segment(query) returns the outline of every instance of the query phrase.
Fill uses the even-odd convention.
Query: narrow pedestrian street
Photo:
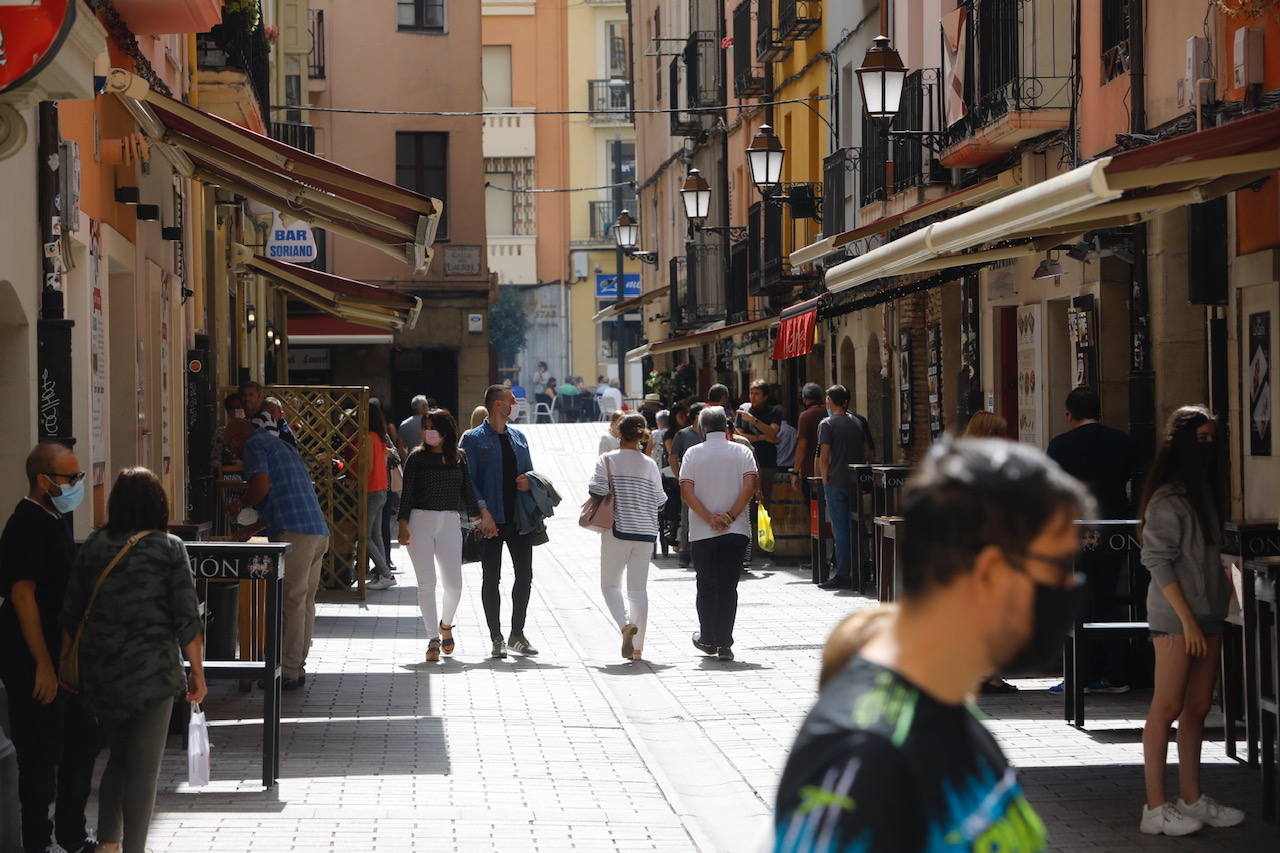
[[[565,499],[550,526],[551,543],[536,549],[534,591],[527,634],[542,653],[535,658],[488,659],[476,566],[467,566],[456,657],[439,665],[423,663],[425,643],[408,555],[396,548],[399,585],[358,602],[328,599],[321,603],[305,687],[285,696],[280,784],[266,793],[260,787],[260,692],[242,694],[229,682],[214,682],[206,706],[211,725],[213,783],[202,790],[187,789],[185,755],[171,738],[149,845],[156,851],[447,851],[753,851],[767,838],[774,789],[796,728],[814,696],[819,648],[836,620],[869,600],[817,591],[796,568],[761,568],[742,581],[735,663],[705,659],[689,645],[694,623],[694,575],[671,559],[656,559],[650,578],[650,624],[645,663],[624,663],[598,588],[597,536],[575,524],[602,424],[528,426],[535,468],[550,475]],[[1144,837],[1136,831],[1142,795],[1140,727],[1148,692],[1091,699],[1091,730],[1082,733],[1061,722],[1061,700],[1047,693],[1048,679],[1018,681],[1024,693],[981,702],[990,724],[1022,775],[1029,799],[1049,824],[1051,850],[1275,850],[1275,830],[1260,821],[1257,771],[1225,758],[1218,727],[1205,747],[1205,789],[1250,813],[1244,826],[1181,839]]]

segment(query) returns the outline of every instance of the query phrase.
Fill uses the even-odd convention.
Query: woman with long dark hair
[[[461,596],[462,529],[460,514],[478,523],[481,513],[471,482],[465,453],[458,446],[458,429],[453,417],[447,410],[435,408],[423,415],[423,445],[413,450],[405,462],[404,482],[399,513],[399,543],[408,549],[417,579],[419,605],[429,640],[426,661],[439,661],[441,653],[452,655],[455,649],[454,622]],[[442,606],[438,611],[436,597],[437,570],[444,590]]]
[[[204,677],[202,628],[186,550],[181,540],[165,532],[169,521],[168,501],[159,478],[146,468],[136,467],[121,471],[108,497],[106,527],[91,533],[79,550],[69,582],[62,617],[64,636],[61,672],[67,673],[73,646],[71,639],[80,630],[78,649],[79,692],[86,707],[101,721],[110,756],[100,783],[99,800],[98,850],[142,853],[145,849],[167,730],[175,697],[183,694],[188,702],[201,702],[207,693]],[[191,664],[191,677],[184,677],[179,651]]]
[[[1145,487],[1141,507],[1142,561],[1152,576],[1147,596],[1148,621],[1155,650],[1155,686],[1143,734],[1146,798],[1140,828],[1146,834],[1185,835],[1207,826],[1233,826],[1243,821],[1244,812],[1219,804],[1200,790],[1200,762],[1205,718],[1211,705],[1230,592],[1219,554],[1226,505],[1224,468],[1217,440],[1217,421],[1204,406],[1182,406],[1171,415]],[[1175,804],[1166,799],[1165,778],[1169,728],[1176,719],[1180,797]]]
[[[368,555],[375,566],[367,585],[368,589],[384,590],[397,584],[388,559],[388,543],[383,540],[382,523],[383,508],[388,498],[389,486],[387,424],[380,405],[374,400],[368,405],[368,434],[364,452],[357,467],[364,485],[367,496],[367,515],[366,519]]]

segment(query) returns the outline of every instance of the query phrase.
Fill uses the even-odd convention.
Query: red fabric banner
[[[817,317],[817,308],[806,312],[782,319],[775,340],[773,355],[774,360],[783,360],[807,354],[812,351],[814,343],[814,335]]]

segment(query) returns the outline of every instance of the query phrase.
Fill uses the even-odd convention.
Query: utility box
[[[1186,42],[1186,52],[1184,78],[1184,83],[1187,105],[1201,104],[1202,93],[1196,93],[1196,80],[1214,78],[1213,70],[1209,63],[1209,49],[1208,40],[1202,36],[1190,36]]]
[[[1264,81],[1264,53],[1265,47],[1264,30],[1257,28],[1245,27],[1235,31],[1233,46],[1233,88],[1243,88],[1253,85],[1261,85]]]

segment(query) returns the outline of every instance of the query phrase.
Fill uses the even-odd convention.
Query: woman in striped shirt
[[[627,660],[641,660],[648,606],[646,587],[650,554],[658,533],[657,514],[667,500],[656,463],[639,448],[649,435],[645,420],[641,414],[628,414],[617,423],[621,447],[600,456],[589,489],[590,495],[603,497],[612,491],[614,495],[614,529],[601,535],[601,586],[603,597],[622,634],[622,657]],[[630,609],[629,614],[622,595],[622,576],[625,568]]]

